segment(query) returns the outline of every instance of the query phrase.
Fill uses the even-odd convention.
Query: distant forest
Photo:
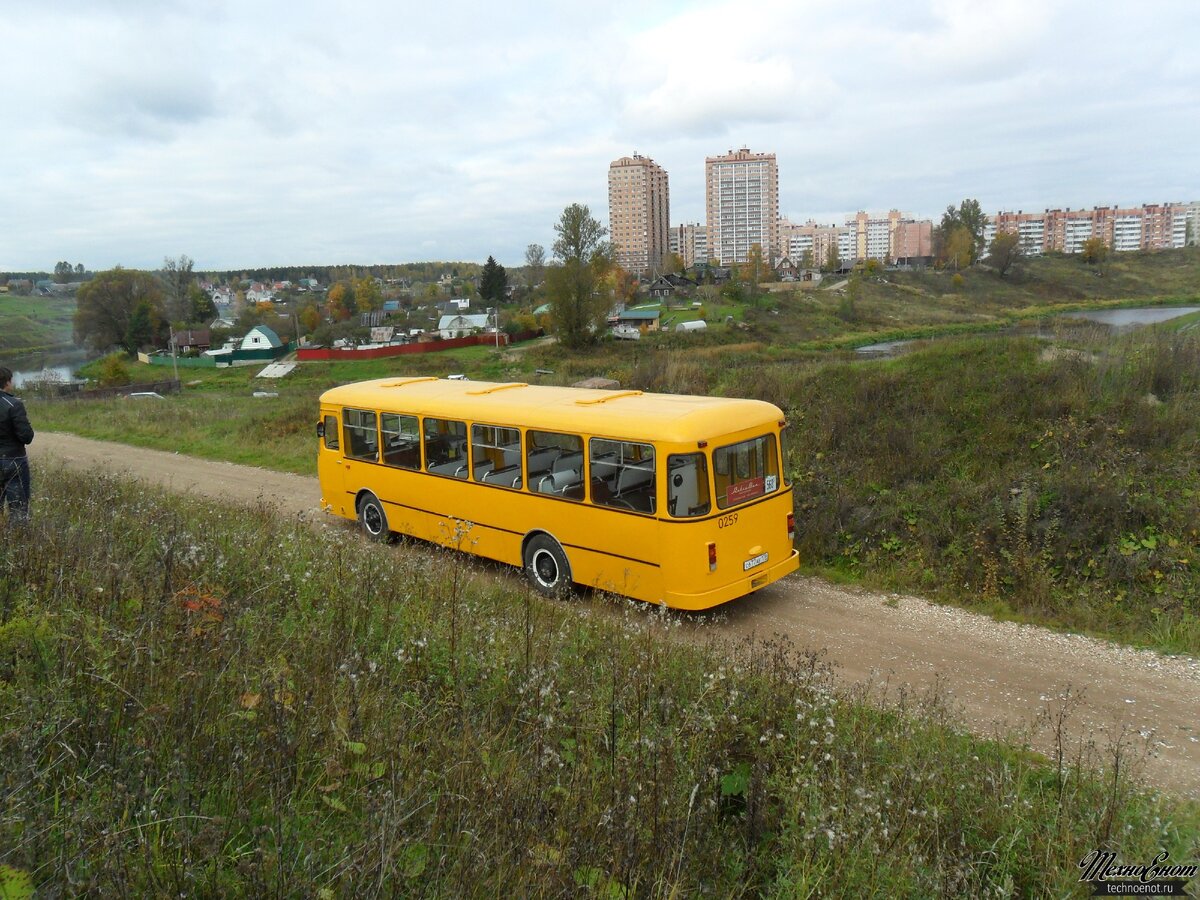
[[[258,281],[298,280],[302,278],[314,278],[323,283],[331,283],[353,277],[361,277],[368,274],[386,279],[404,278],[422,282],[435,281],[445,273],[457,278],[477,278],[482,270],[482,263],[429,261],[402,264],[342,265],[297,265],[225,270],[213,270],[195,269],[195,275],[219,281],[248,279]],[[54,278],[54,273],[46,271],[0,272],[0,283],[10,280],[27,279],[31,281]],[[88,270],[85,277],[90,277],[95,272]]]

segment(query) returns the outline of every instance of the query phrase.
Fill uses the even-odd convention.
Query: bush
[[[99,384],[104,387],[125,385],[131,383],[132,377],[128,363],[128,359],[123,353],[117,352],[103,358],[98,362],[97,367]]]

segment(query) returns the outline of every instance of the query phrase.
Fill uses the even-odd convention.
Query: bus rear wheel
[[[569,589],[571,578],[569,564],[565,554],[557,541],[545,534],[538,534],[529,540],[524,550],[524,567],[527,579],[533,588],[543,595],[550,596],[561,595]]]
[[[372,494],[367,493],[361,498],[358,505],[358,519],[361,527],[368,537],[377,541],[387,541],[391,535],[386,516],[381,501]]]

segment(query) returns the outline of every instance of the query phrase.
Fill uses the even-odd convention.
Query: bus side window
[[[378,461],[378,435],[376,429],[376,417],[374,412],[347,408],[343,412],[345,436],[345,455],[357,459],[372,461]]]
[[[601,505],[653,514],[656,510],[655,452],[652,445],[639,443],[593,438],[590,442],[591,497],[593,502]]]
[[[327,449],[334,450],[338,450],[340,445],[339,438],[339,424],[336,416],[327,414],[324,418],[324,445]]]
[[[711,509],[707,462],[704,454],[672,455],[668,457],[667,493],[669,514],[674,517],[690,517],[706,515]]]
[[[465,422],[460,421],[425,418],[424,424],[426,472],[464,479],[468,476],[467,430]]]
[[[584,496],[583,473],[583,439],[576,435],[549,432],[529,431],[527,435],[527,452],[526,459],[529,490],[539,493],[550,494],[572,500],[582,500]]]
[[[519,429],[475,424],[472,428],[472,442],[473,480],[511,488],[520,488],[522,483],[521,470],[521,435]]]
[[[421,444],[418,420],[415,416],[383,413],[380,418],[381,433],[383,440],[383,460],[385,464],[418,471],[421,466],[420,448]]]

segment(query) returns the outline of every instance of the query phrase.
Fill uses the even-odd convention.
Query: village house
[[[439,319],[438,331],[443,339],[452,339],[490,331],[491,316],[484,314],[458,314],[456,315],[444,315]]]

